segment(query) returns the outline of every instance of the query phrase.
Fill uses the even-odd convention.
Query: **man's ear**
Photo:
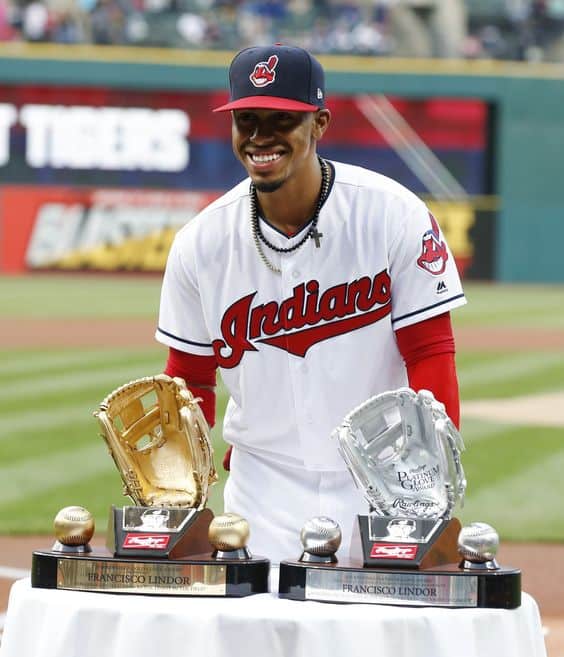
[[[316,140],[320,140],[328,127],[331,120],[331,112],[327,109],[321,109],[315,112],[313,116],[312,135]]]

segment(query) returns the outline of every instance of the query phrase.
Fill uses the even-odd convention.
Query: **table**
[[[354,604],[350,605],[284,600],[271,593],[236,599],[139,596],[32,588],[29,578],[14,582],[11,591],[0,657],[162,657],[166,656],[223,657],[367,657],[372,654],[381,657],[546,657],[538,607],[534,599],[524,592],[521,608],[513,610],[487,609],[455,609]]]

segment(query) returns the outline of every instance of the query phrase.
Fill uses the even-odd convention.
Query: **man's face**
[[[232,132],[232,142],[234,152],[245,168],[259,191],[272,192],[279,188],[290,178],[301,171],[305,171],[311,157],[315,157],[317,140],[320,139],[328,124],[330,115],[326,109],[315,112],[298,112],[258,109],[246,109],[233,111]]]

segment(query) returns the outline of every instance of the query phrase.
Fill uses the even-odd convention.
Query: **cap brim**
[[[296,111],[309,112],[316,111],[321,108],[319,106],[285,98],[258,95],[260,96],[251,96],[239,99],[213,109],[213,112],[221,112],[242,109],[269,109],[289,111]]]

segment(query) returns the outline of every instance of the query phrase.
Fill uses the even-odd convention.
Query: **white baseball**
[[[481,563],[493,560],[497,553],[499,546],[499,536],[496,530],[488,524],[483,522],[475,522],[462,528],[458,537],[458,548],[461,555],[470,562]]]

